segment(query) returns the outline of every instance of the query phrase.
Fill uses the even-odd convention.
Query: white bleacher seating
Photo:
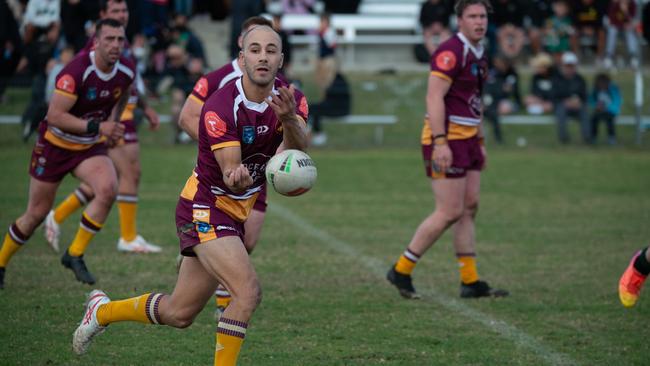
[[[377,145],[383,144],[384,134],[383,130],[384,126],[397,123],[397,117],[393,115],[348,115],[341,117],[331,117],[323,116],[323,120],[328,123],[337,123],[353,125],[355,124],[366,125],[375,125],[375,129],[374,140]]]

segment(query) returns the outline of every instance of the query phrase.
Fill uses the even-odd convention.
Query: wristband
[[[98,133],[99,131],[99,127],[100,121],[97,121],[99,120],[93,118],[87,121],[87,127],[86,131],[88,134],[92,134],[94,135]]]
[[[446,134],[438,134],[433,137],[433,141],[435,145],[443,145],[447,144],[447,138]]]

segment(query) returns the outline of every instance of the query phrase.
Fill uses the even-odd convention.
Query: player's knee
[[[237,301],[244,310],[252,313],[258,307],[262,300],[262,293],[261,288],[257,280],[252,280],[238,292],[235,296],[237,297]]]
[[[111,205],[114,201],[117,195],[118,191],[118,186],[117,182],[104,182],[97,187],[96,186],[95,193],[95,199],[108,205]]]
[[[473,217],[477,214],[479,206],[479,204],[478,200],[473,200],[467,203],[466,204],[465,211],[465,215],[467,215]]]
[[[186,328],[192,325],[196,316],[193,312],[181,310],[173,314],[168,321],[168,325],[172,326],[176,328]]]
[[[442,216],[448,225],[454,224],[456,222],[462,217],[464,211],[462,207],[457,207],[459,208],[449,208],[443,211],[442,212]]]

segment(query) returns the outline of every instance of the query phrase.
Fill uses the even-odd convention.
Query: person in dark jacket
[[[598,135],[598,125],[601,120],[606,121],[608,137],[607,141],[609,145],[616,145],[616,140],[615,121],[617,116],[620,112],[622,101],[621,94],[618,87],[610,78],[607,74],[601,73],[596,76],[593,90],[589,96],[589,103],[593,111],[591,117],[592,138],[595,143]]]
[[[344,76],[340,73],[336,73],[334,79],[330,85],[326,90],[324,100],[318,103],[310,105],[309,110],[309,118],[312,134],[312,145],[317,146],[325,145],[327,141],[327,135],[322,131],[321,120],[322,116],[335,117],[342,117],[350,114],[351,106],[351,99],[349,85]]]
[[[483,98],[485,109],[484,113],[486,118],[492,123],[494,136],[497,143],[502,143],[503,139],[500,122],[500,116],[512,114],[518,110],[521,105],[521,97],[519,87],[519,77],[512,60],[502,55],[498,55],[493,60],[493,67],[489,72],[485,87]]]
[[[573,52],[565,52],[561,58],[562,65],[560,71],[553,80],[553,97],[557,128],[558,138],[561,143],[565,144],[570,142],[570,138],[567,127],[568,117],[574,117],[579,121],[582,138],[585,143],[590,144],[592,141],[592,134],[588,119],[586,83],[584,79],[577,71],[578,58]]]

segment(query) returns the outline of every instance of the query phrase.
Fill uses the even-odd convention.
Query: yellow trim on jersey
[[[63,149],[74,151],[82,151],[91,148],[94,144],[86,144],[76,143],[65,140],[54,134],[48,129],[45,133],[44,138],[48,141],[54,145]]]
[[[435,76],[436,76],[442,79],[451,82],[449,83],[453,82],[453,79],[447,75],[441,72],[437,71],[431,71],[430,75]]]
[[[78,97],[77,95],[63,91],[59,89],[55,89],[54,93],[58,93],[64,96],[72,98],[76,100]]]
[[[186,183],[180,195],[182,197],[188,200],[193,201],[196,194],[198,190],[198,186],[199,182],[193,171],[191,176],[187,179]]]
[[[204,233],[197,229],[199,224],[195,224],[197,227],[196,231],[198,235],[200,243],[204,243],[213,240],[217,239],[215,228],[211,224],[209,230]],[[193,209],[193,219],[197,221],[205,223],[210,224],[210,209]],[[201,220],[196,218],[201,217]]]
[[[121,116],[120,121],[130,121],[134,119],[134,111],[136,108],[136,104],[134,103],[128,103],[125,108]]]
[[[213,145],[211,145],[211,151],[228,147],[237,147],[241,146],[241,143],[238,141],[229,141],[221,143],[220,143]]]
[[[251,196],[250,198],[242,200],[237,200],[232,198],[228,196],[222,195],[218,196],[215,203],[217,208],[224,212],[229,216],[235,220],[239,222],[244,222],[248,217],[250,213],[259,194],[259,192]]]
[[[428,121],[425,117],[421,137],[421,144],[424,145],[431,145],[433,142],[432,132],[429,126]]]
[[[205,102],[199,99],[199,98],[192,94],[189,95],[191,96],[189,96],[191,100],[193,100],[201,105],[201,106],[204,105]]]
[[[470,138],[478,134],[478,126],[470,126],[460,125],[450,122],[448,127],[447,136],[447,140],[461,140]],[[433,143],[432,132],[430,128],[427,120],[425,118],[422,130],[421,139],[421,144],[426,145],[430,145]]]

